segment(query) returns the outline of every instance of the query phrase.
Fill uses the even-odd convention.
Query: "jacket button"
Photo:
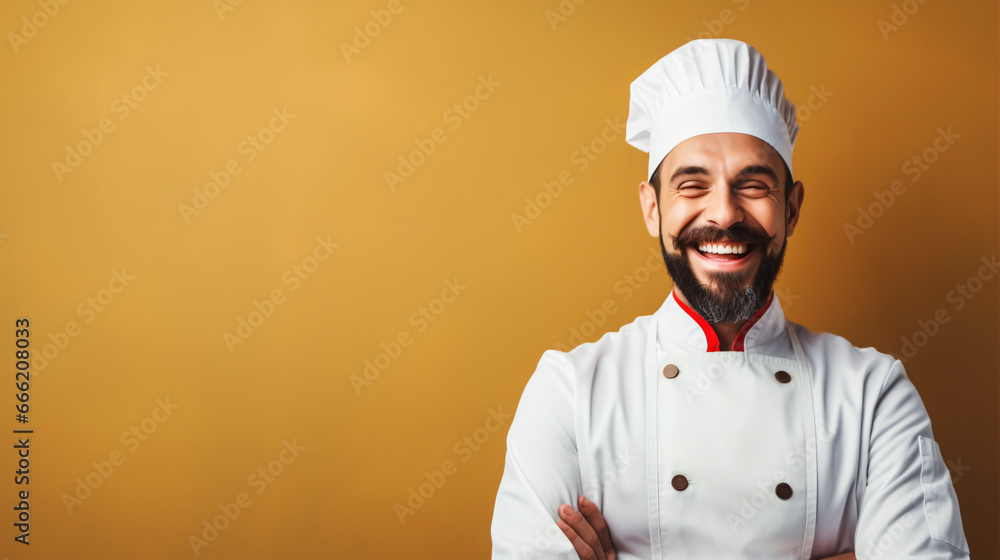
[[[778,497],[783,500],[789,500],[793,493],[792,488],[786,483],[780,483],[775,487],[775,492]]]
[[[671,483],[673,488],[678,491],[684,491],[688,486],[688,481],[684,475],[680,475],[673,476]]]
[[[676,377],[679,373],[679,368],[673,364],[669,364],[663,368],[663,374],[665,378],[672,379]]]
[[[779,382],[784,384],[790,382],[791,378],[790,374],[785,371],[779,371],[775,373],[775,377]]]

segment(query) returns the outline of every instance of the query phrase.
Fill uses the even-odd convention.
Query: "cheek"
[[[693,224],[699,213],[697,209],[690,204],[686,204],[678,202],[663,210],[661,226],[661,230],[665,236],[669,235],[675,237],[685,228]]]
[[[778,243],[784,236],[786,227],[784,210],[784,206],[776,206],[770,201],[762,200],[760,204],[751,205],[747,209],[748,219],[755,222],[766,231],[768,235],[773,235]]]

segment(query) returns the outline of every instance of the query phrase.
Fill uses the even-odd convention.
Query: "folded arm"
[[[558,505],[573,500],[582,490],[575,431],[574,396],[575,392],[573,374],[568,362],[562,354],[550,350],[544,353],[523,392],[508,433],[504,472],[497,495],[491,529],[493,558],[514,559],[543,558],[571,560],[577,557],[573,547],[556,524]]]
[[[562,504],[559,509],[560,518],[557,523],[565,536],[573,546],[580,560],[617,560],[617,556],[607,523],[599,509],[593,502],[581,494],[578,499],[579,509],[574,509],[568,504]],[[857,560],[853,551],[819,560]]]
[[[964,533],[956,494],[947,468],[932,434],[930,419],[914,385],[908,378],[900,361],[895,359],[884,379],[874,410],[868,454],[866,487],[862,497],[855,537],[855,548],[862,560],[904,558],[908,560],[961,560],[969,558],[969,550]]]

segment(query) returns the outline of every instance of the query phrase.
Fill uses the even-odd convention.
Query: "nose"
[[[744,214],[736,194],[727,187],[713,189],[706,198],[706,207],[703,211],[703,216],[707,221],[720,228],[724,229],[729,228],[732,224],[744,221]]]

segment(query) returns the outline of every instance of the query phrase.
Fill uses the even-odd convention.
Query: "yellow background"
[[[671,286],[662,266],[626,301],[615,285],[642,267],[656,242],[644,229],[636,202],[647,158],[618,137],[582,171],[572,154],[601,134],[607,119],[626,121],[630,82],[661,56],[698,35],[743,39],[760,49],[799,107],[813,106],[798,135],[794,169],[807,188],[802,216],[777,287],[791,320],[893,353],[941,308],[950,318],[906,365],[930,413],[943,456],[954,466],[965,528],[974,558],[998,557],[998,281],[994,277],[959,311],[946,297],[998,251],[998,3],[899,0],[805,3],[760,0],[659,2],[403,2],[386,25],[369,24],[390,2],[247,1],[223,12],[210,0],[163,2],[71,1],[46,19],[37,0],[10,0],[0,4],[0,120],[4,136],[0,156],[0,346],[14,352],[14,319],[28,316],[36,356],[72,320],[80,330],[33,376],[31,388],[31,546],[13,542],[14,388],[4,389],[2,553],[11,558],[194,558],[189,538],[244,491],[253,502],[205,549],[202,558],[487,558],[493,502],[502,472],[506,429],[482,432],[492,409],[511,414],[543,350],[565,343],[609,297],[618,307],[589,340],[657,309]],[[223,337],[277,288],[285,300],[231,353]],[[187,224],[180,208],[232,159],[242,170]],[[511,218],[565,169],[574,180],[519,233]],[[390,188],[384,176],[439,127],[447,136],[405,181]],[[394,508],[449,459],[457,468],[402,524]],[[58,176],[52,167],[106,117],[115,126],[72,171]],[[125,460],[70,513],[63,499],[116,450]],[[907,187],[862,233],[850,239],[844,230],[898,178]],[[940,126],[960,136],[915,182],[903,166],[932,146]],[[293,291],[282,275],[311,256],[320,236],[340,245]],[[238,148],[284,108],[294,116],[249,163]],[[351,381],[401,333],[408,342],[380,375],[357,392]],[[305,447],[259,495],[247,477],[282,457],[283,441]],[[456,128],[446,112],[491,78],[499,83]],[[100,312],[80,314],[88,298],[99,298],[121,268],[134,277]],[[120,97],[141,85],[149,66],[167,73],[124,118]],[[133,452],[120,436],[144,421],[156,430]],[[48,20],[16,48],[9,41],[34,17]],[[343,50],[366,25],[378,34],[351,55]],[[449,303],[432,303],[455,278],[466,287]],[[437,310],[424,331],[410,317],[424,307]],[[158,424],[157,398],[179,407]],[[879,20],[890,22],[896,8],[897,29],[880,31]],[[488,434],[475,450],[460,442]]]

